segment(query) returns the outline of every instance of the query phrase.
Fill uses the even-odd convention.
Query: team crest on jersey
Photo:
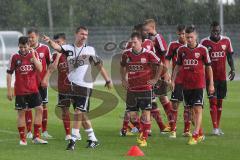
[[[22,62],[22,61],[18,59],[16,62],[16,66],[20,66]]]
[[[40,52],[42,53],[39,53],[39,57],[42,58],[44,57],[44,53]]]
[[[141,58],[141,63],[146,63],[146,58]]]
[[[226,49],[226,45],[221,45],[222,49],[225,50]]]
[[[212,51],[212,47],[210,46],[207,47],[207,48],[210,53]]]
[[[196,52],[195,54],[195,58],[199,58],[200,57],[200,53]]]

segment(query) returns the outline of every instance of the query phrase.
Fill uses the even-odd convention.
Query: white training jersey
[[[69,68],[69,72],[68,77],[69,81],[83,87],[92,88],[93,88],[92,65],[96,65],[101,62],[101,61],[97,55],[96,56],[95,50],[93,47],[85,45],[82,47],[77,47],[72,44],[62,45],[63,53],[67,55],[67,59]]]

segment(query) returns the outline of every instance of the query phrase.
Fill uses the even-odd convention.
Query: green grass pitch
[[[208,101],[205,101],[203,123],[204,129],[206,136],[206,140],[202,143],[195,146],[190,146],[186,144],[188,139],[181,136],[183,128],[183,122],[182,113],[183,109],[182,104],[180,108],[177,127],[177,139],[169,139],[167,135],[161,135],[154,121],[153,122],[152,135],[149,139],[148,143],[148,147],[142,149],[145,154],[145,157],[126,157],[125,155],[130,147],[136,144],[136,137],[120,137],[119,132],[122,122],[121,116],[122,117],[124,109],[124,104],[123,100],[119,100],[117,107],[112,111],[106,114],[92,120],[93,126],[97,137],[102,145],[95,149],[89,149],[85,148],[86,144],[86,134],[82,128],[81,132],[83,139],[77,142],[76,150],[72,152],[65,150],[67,143],[64,139],[64,131],[62,122],[55,114],[55,107],[57,99],[57,95],[55,91],[49,89],[49,121],[48,129],[50,134],[54,136],[54,139],[50,140],[48,145],[33,145],[29,139],[27,146],[19,146],[18,132],[16,126],[16,112],[14,109],[14,102],[9,102],[6,98],[6,89],[0,89],[0,160],[13,160],[18,159],[31,160],[35,159],[40,160],[64,160],[68,159],[75,160],[129,160],[133,159],[146,160],[204,160],[224,160],[226,159],[235,160],[239,159],[240,143],[240,98],[239,93],[240,85],[240,81],[228,82],[228,96],[223,105],[223,112],[222,116],[221,127],[226,134],[223,136],[211,136],[212,127],[208,105]],[[93,109],[102,102],[96,99],[92,99],[91,104]],[[97,90],[104,91],[103,87],[96,87]],[[162,113],[163,113],[162,107],[160,106]],[[111,106],[111,102],[107,104]],[[114,94],[116,92],[110,91]]]

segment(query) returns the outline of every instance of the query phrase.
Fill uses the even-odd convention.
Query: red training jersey
[[[47,45],[40,43],[39,44],[36,48],[34,48],[38,54],[38,56],[40,60],[41,64],[42,62],[42,68],[43,66],[42,72],[38,74],[38,82],[39,86],[47,71],[47,66],[50,64],[51,60],[51,56],[49,47]]]
[[[69,93],[70,89],[70,83],[67,76],[69,72],[68,64],[66,55],[64,54],[62,54],[59,59],[58,66],[57,65],[58,73],[58,92],[64,94],[65,94]],[[53,61],[55,61],[57,56],[56,52],[54,55],[53,53]]]
[[[169,47],[168,45],[168,49],[166,55],[166,57],[165,58],[170,61],[172,60],[172,73],[176,65],[177,59],[177,52],[178,48],[184,45],[185,44],[180,43],[177,39],[177,41],[170,42]],[[176,78],[175,81],[176,84],[181,84],[182,82],[182,67],[180,67],[180,69]]]
[[[167,50],[167,44],[163,36],[159,33],[158,34],[157,33],[153,39],[153,41],[154,47],[156,51],[156,55],[160,58],[163,63],[165,59],[165,54]]]
[[[15,95],[26,95],[39,92],[38,91],[37,76],[37,71],[33,62],[33,59],[32,54],[36,54],[35,55],[38,60],[38,55],[35,51],[35,53],[31,53],[31,52],[26,55],[25,56],[18,53],[13,54],[10,59],[7,71],[7,73],[12,74],[15,72],[15,82],[14,87]]]
[[[152,52],[144,48],[143,49],[141,53],[137,54],[133,53],[132,48],[129,49],[124,51],[122,55],[121,62],[121,66],[126,67],[127,71],[128,81],[129,86],[128,90],[131,91],[136,92],[147,91],[152,90],[152,85],[147,84],[148,81],[152,79],[154,75],[153,74],[154,70],[152,65],[158,64],[160,63],[160,59]]]
[[[213,79],[216,80],[221,80],[226,81],[226,64],[227,54],[233,54],[233,50],[232,46],[231,41],[228,37],[222,36],[221,36],[220,40],[217,42],[212,41],[209,37],[202,39],[201,44],[207,48],[209,52],[209,55],[211,59],[212,68],[213,72]]]
[[[178,65],[182,65],[183,69],[182,68],[183,84],[183,88],[188,90],[191,89],[198,89],[205,88],[205,69],[204,65],[210,65],[211,63],[207,48],[200,44],[198,44],[197,47],[196,47],[192,49],[185,45],[179,48],[177,52],[178,56],[177,59],[177,63]]]

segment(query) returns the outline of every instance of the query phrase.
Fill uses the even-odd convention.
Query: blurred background
[[[238,51],[240,51],[240,0],[67,0],[0,0],[0,74],[5,76],[6,65],[11,54],[17,50],[17,39],[21,34],[25,35],[27,30],[32,27],[37,27],[41,33],[51,37],[56,33],[62,32],[66,33],[68,42],[72,43],[74,39],[74,33],[75,29],[79,24],[86,25],[89,29],[89,37],[88,44],[95,47],[98,54],[103,58],[109,71],[112,56],[120,52],[128,39],[134,25],[141,23],[148,18],[152,18],[156,20],[158,25],[158,30],[164,37],[168,43],[176,38],[175,30],[177,24],[194,24],[198,30],[200,39],[209,35],[209,27],[211,22],[215,20],[219,21],[222,27],[222,35],[230,36],[235,53],[236,62],[237,69],[239,69]],[[5,86],[5,78],[0,78],[0,87]],[[239,70],[237,71],[237,78],[240,77]],[[5,32],[7,31],[18,31],[16,32]]]

